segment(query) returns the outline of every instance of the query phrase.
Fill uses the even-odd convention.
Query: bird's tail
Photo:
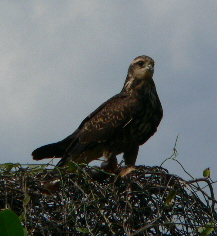
[[[59,142],[46,145],[43,146],[36,149],[32,152],[32,155],[34,160],[40,160],[46,158],[54,158],[52,157],[58,158],[63,157],[67,149],[67,148],[76,137],[78,130],[75,131],[75,132],[61,141],[59,141]]]
[[[70,144],[67,148],[63,156],[62,155],[62,159],[58,162],[56,166],[61,167],[65,166],[65,165],[69,164],[70,161],[75,159],[76,157],[77,156],[84,150],[87,145],[86,143],[82,144],[80,143],[78,137],[77,139],[75,138]],[[82,159],[79,160],[81,161],[76,160],[76,163],[84,163]]]
[[[68,159],[65,157],[63,158],[58,162],[56,166],[59,167],[63,167],[67,165],[70,161],[70,159]]]
[[[32,152],[33,159],[36,160],[40,160],[46,158],[50,158],[57,157],[55,158],[62,157],[64,155],[66,147],[62,142],[56,142],[58,143],[49,144],[38,148]]]

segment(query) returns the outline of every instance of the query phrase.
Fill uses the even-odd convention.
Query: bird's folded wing
[[[111,138],[128,124],[132,121],[138,112],[140,107],[136,99],[126,95],[122,94],[118,94],[110,99],[104,103],[97,109],[86,118],[83,121],[79,127],[79,141],[84,144],[91,143],[98,143],[106,141]]]

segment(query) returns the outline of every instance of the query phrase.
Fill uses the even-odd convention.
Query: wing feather
[[[105,102],[94,111],[82,121],[75,133],[72,134],[73,138],[60,162],[60,166],[66,162],[68,156],[73,156],[75,157],[80,154],[85,150],[94,146],[100,143],[108,141],[117,133],[122,129],[128,125],[136,116],[141,108],[145,109],[144,108],[144,103],[142,107],[138,100],[124,93],[119,93]],[[73,135],[76,133],[76,136]]]
[[[127,124],[131,122],[136,115],[140,106],[137,105],[138,101],[131,97],[127,95],[123,94],[118,94],[110,99],[104,103],[97,109],[86,118],[83,121],[79,127],[80,130],[79,135],[79,139],[81,143],[87,143],[85,144],[104,142],[113,137],[115,133],[118,133],[119,129],[124,128]]]

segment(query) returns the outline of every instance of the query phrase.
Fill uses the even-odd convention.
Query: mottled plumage
[[[57,166],[63,166],[69,163],[70,160],[80,163],[88,163],[103,156],[107,159],[101,167],[110,166],[117,163],[116,158],[117,154],[124,153],[125,164],[129,166],[135,165],[138,152],[139,146],[143,144],[155,133],[163,115],[163,111],[156,89],[153,79],[154,65],[153,59],[147,56],[139,56],[133,60],[129,68],[125,83],[121,92],[105,102],[87,117],[82,122],[78,128],[70,136],[59,142],[43,146],[32,152],[33,159],[38,160],[45,158],[58,157],[62,157]]]

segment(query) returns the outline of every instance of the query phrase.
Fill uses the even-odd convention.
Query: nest
[[[217,231],[215,228],[217,221],[217,216],[214,207],[216,203],[210,181],[204,178],[196,180],[186,181],[179,177],[171,174],[165,169],[161,167],[152,167],[138,166],[134,169],[119,168],[116,174],[107,174],[97,171],[90,167],[73,164],[69,170],[63,169],[51,169],[40,167],[35,169],[29,167],[25,168],[18,165],[12,169],[2,169],[0,179],[0,209],[9,208],[21,217],[23,226],[26,228],[28,235],[198,235],[208,226],[212,225],[212,235],[216,235]],[[200,186],[200,182],[206,182],[212,194],[208,194]]]

